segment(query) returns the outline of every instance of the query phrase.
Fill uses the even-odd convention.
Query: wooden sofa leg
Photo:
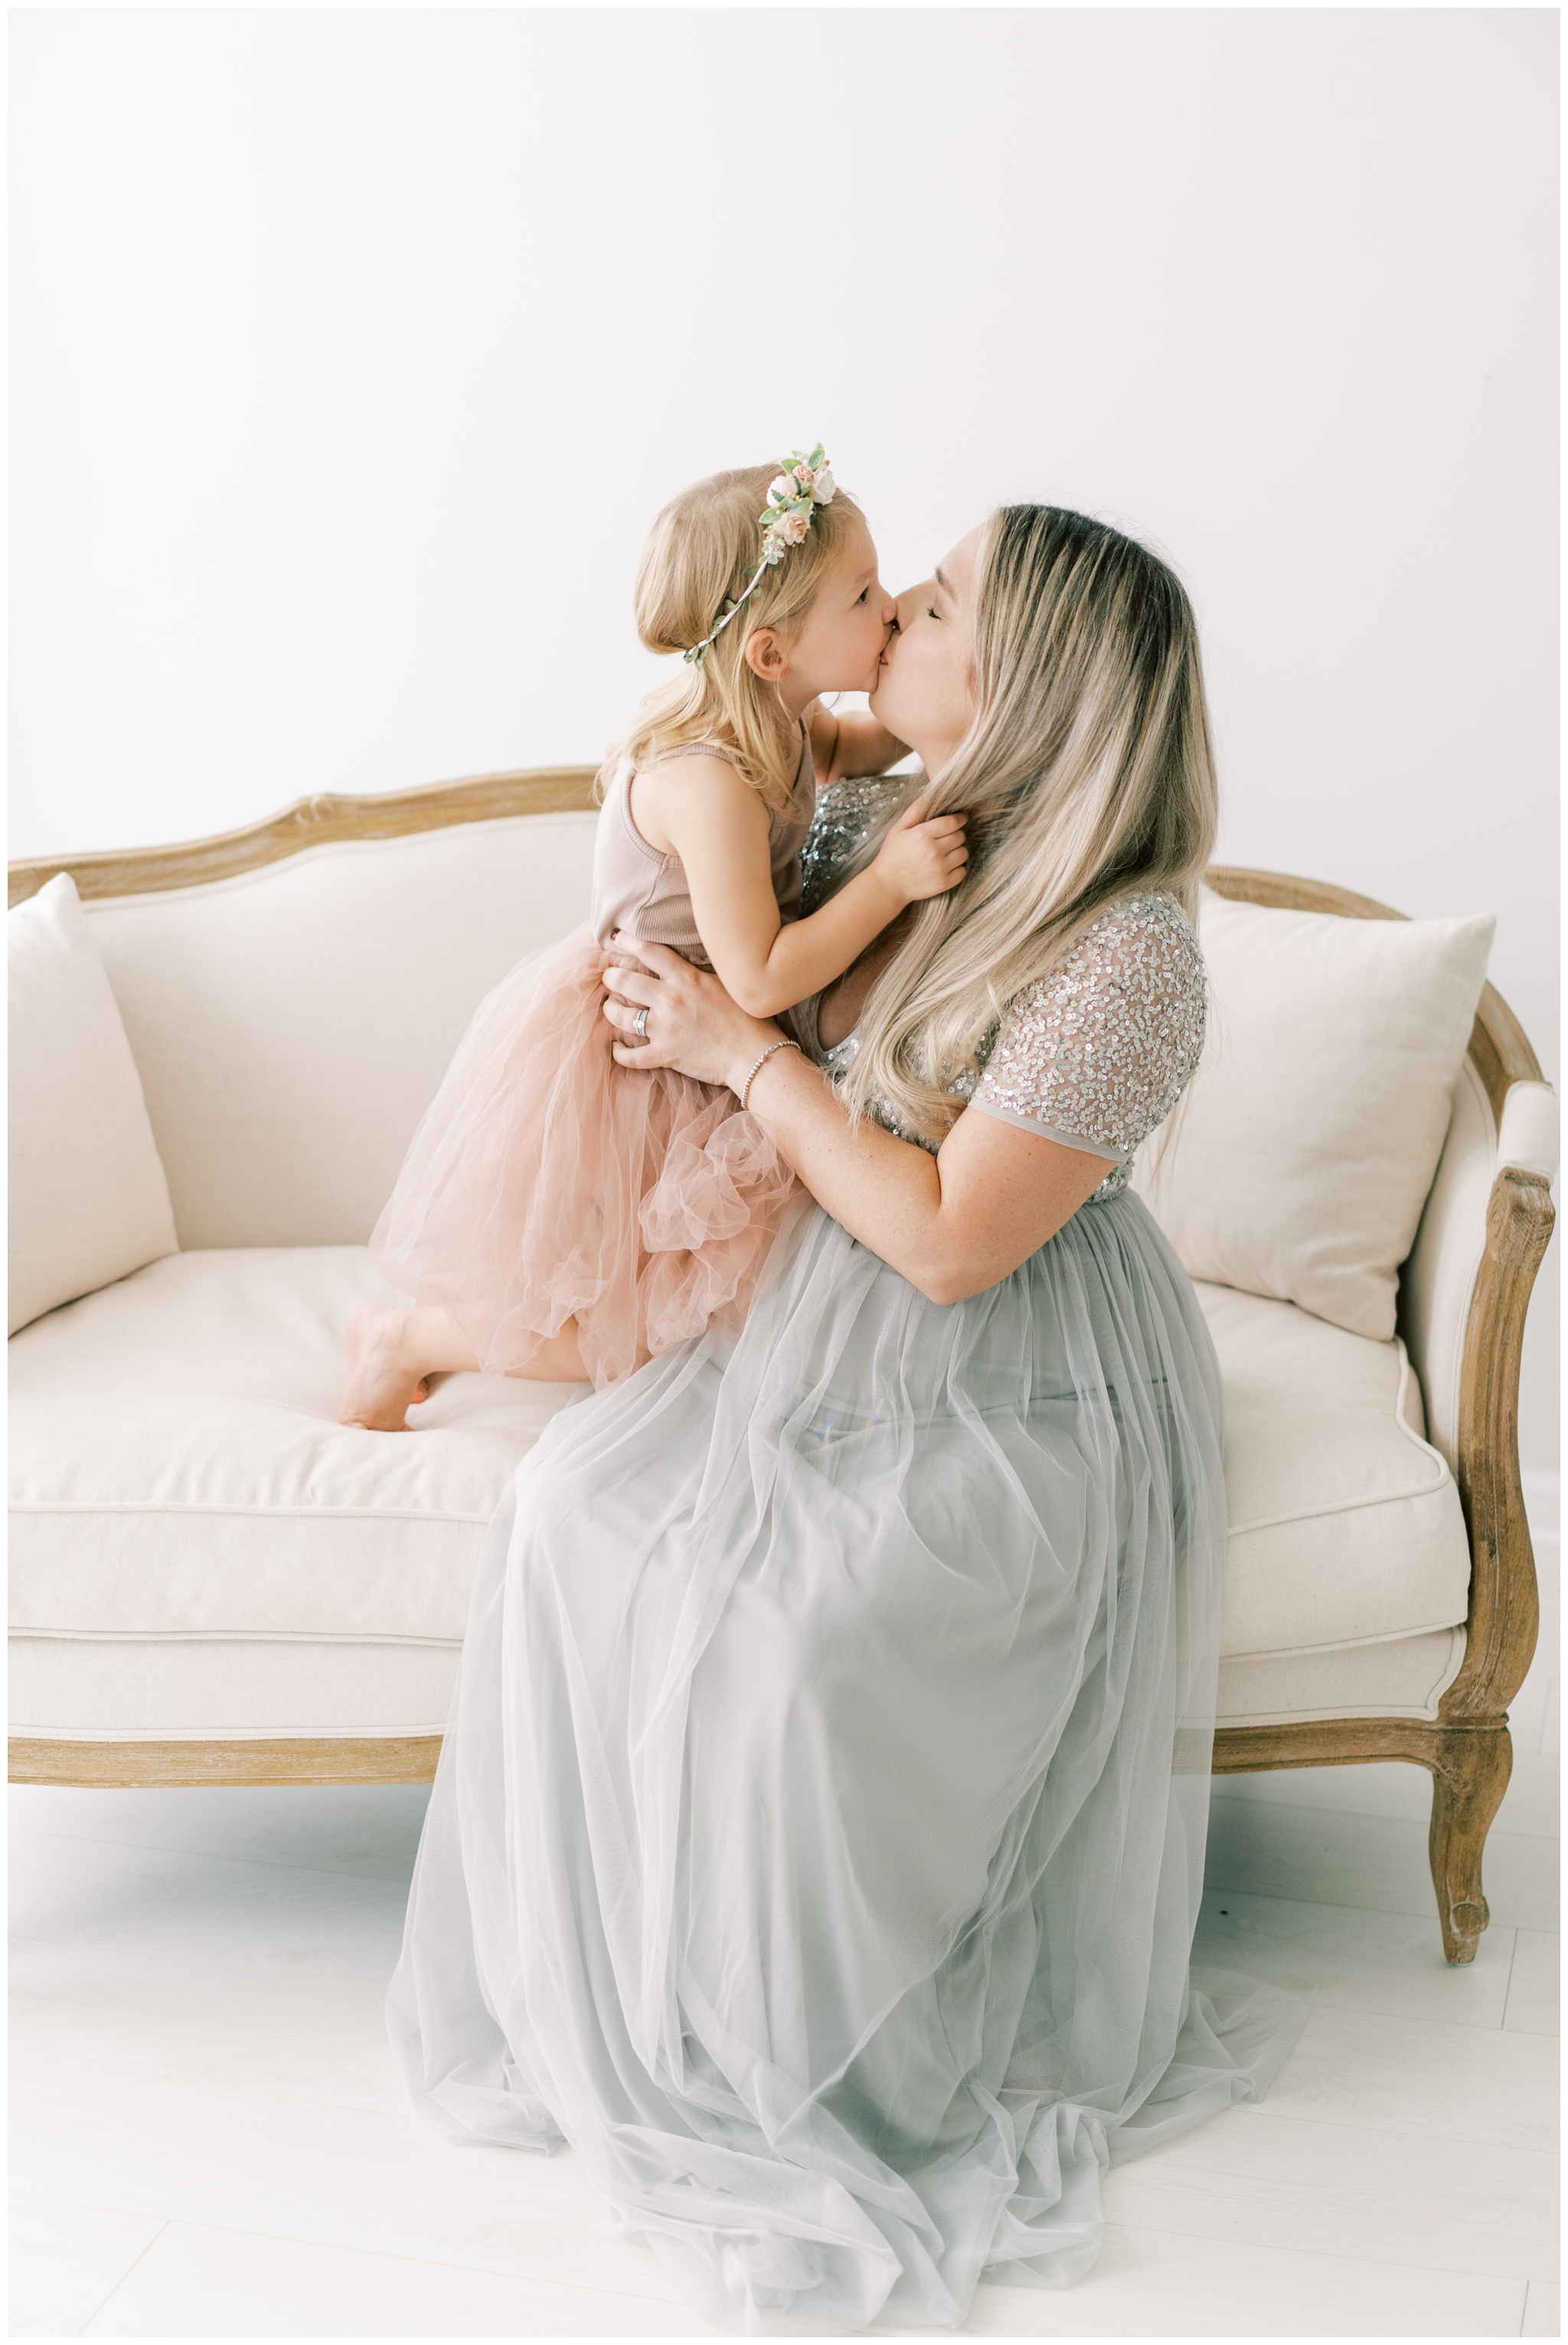
[[[1508,1783],[1512,1769],[1512,1743],[1506,1724],[1493,1727],[1458,1729],[1441,1734],[1437,1749],[1430,1760],[1433,1786],[1429,1852],[1446,1961],[1451,1964],[1470,1964],[1490,1917],[1482,1885],[1482,1859],[1486,1837]]]

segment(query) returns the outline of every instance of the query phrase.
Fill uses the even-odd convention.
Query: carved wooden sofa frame
[[[1529,1296],[1554,1222],[1549,1183],[1538,1173],[1501,1163],[1489,1196],[1485,1250],[1472,1297],[1462,1352],[1455,1473],[1471,1548],[1472,1571],[1464,1659],[1432,1721],[1371,1717],[1219,1730],[1212,1759],[1217,1774],[1397,1760],[1427,1767],[1433,1782],[1430,1856],[1445,1954],[1450,1964],[1471,1962],[1489,1916],[1481,1882],[1483,1843],[1512,1771],[1507,1711],[1534,1652],[1538,1621],[1536,1579],[1517,1459],[1517,1403],[1522,1342]],[[313,797],[252,827],[164,848],[28,860],[10,866],[9,902],[25,900],[58,872],[69,871],[83,899],[198,885],[276,861],[317,844],[400,836],[493,817],[590,808],[593,769],[572,767],[514,773],[379,797]],[[101,1787],[429,1781],[434,1774],[440,1737],[407,1739],[124,1742],[11,1739],[11,1781]],[[1485,986],[1468,1049],[1499,1126],[1510,1086],[1543,1079],[1533,1048],[1505,1001]],[[1265,872],[1212,867],[1207,882],[1226,898],[1361,919],[1401,919],[1391,908],[1330,885]]]

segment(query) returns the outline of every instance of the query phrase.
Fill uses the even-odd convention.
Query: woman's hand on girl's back
[[[636,955],[644,967],[611,967],[604,971],[605,1017],[618,1031],[612,1053],[620,1065],[642,1069],[673,1067],[695,1080],[738,1090],[754,1061],[773,1043],[785,1040],[777,1025],[754,1017],[738,1006],[717,977],[698,969],[672,949],[616,935],[614,950]],[[632,1031],[641,1008],[649,1010],[645,1041],[639,1045]]]
[[[929,1297],[945,1305],[983,1290],[1010,1274],[1068,1220],[1105,1177],[1108,1161],[976,1112],[960,1113],[936,1157],[867,1120],[855,1127],[826,1078],[793,1051],[781,1051],[764,1066],[750,1104],[813,1196],[840,1223]],[[739,1010],[718,979],[696,969],[669,949],[617,937],[616,949],[634,952],[645,967],[606,969],[606,1017],[621,1034],[612,1056],[630,1069],[672,1066],[699,1081],[740,1091],[765,1051],[786,1040],[777,1026]],[[649,1007],[648,1041],[639,1048],[630,1032],[640,1005]]]
[[[915,800],[891,828],[870,868],[905,905],[946,892],[962,880],[968,860],[966,829],[967,816],[963,811],[925,818],[924,810],[927,798]]]

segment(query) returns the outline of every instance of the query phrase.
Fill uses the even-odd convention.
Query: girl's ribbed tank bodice
[[[697,931],[685,872],[679,858],[661,854],[642,838],[632,821],[629,792],[635,769],[628,759],[618,769],[607,793],[596,838],[591,917],[595,940],[605,948],[618,929],[644,941],[666,945],[705,970],[713,967]],[[814,810],[814,782],[809,733],[803,723],[800,757],[791,799],[783,810],[769,810],[769,845],[773,885],[782,920],[786,924],[799,919],[802,879],[800,855]],[[713,755],[736,765],[735,754],[716,743],[693,744],[686,754]]]

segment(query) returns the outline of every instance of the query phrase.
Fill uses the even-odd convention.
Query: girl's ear
[[[779,637],[774,630],[765,628],[757,631],[748,637],[743,652],[743,659],[763,681],[776,685],[787,673],[787,660]]]

